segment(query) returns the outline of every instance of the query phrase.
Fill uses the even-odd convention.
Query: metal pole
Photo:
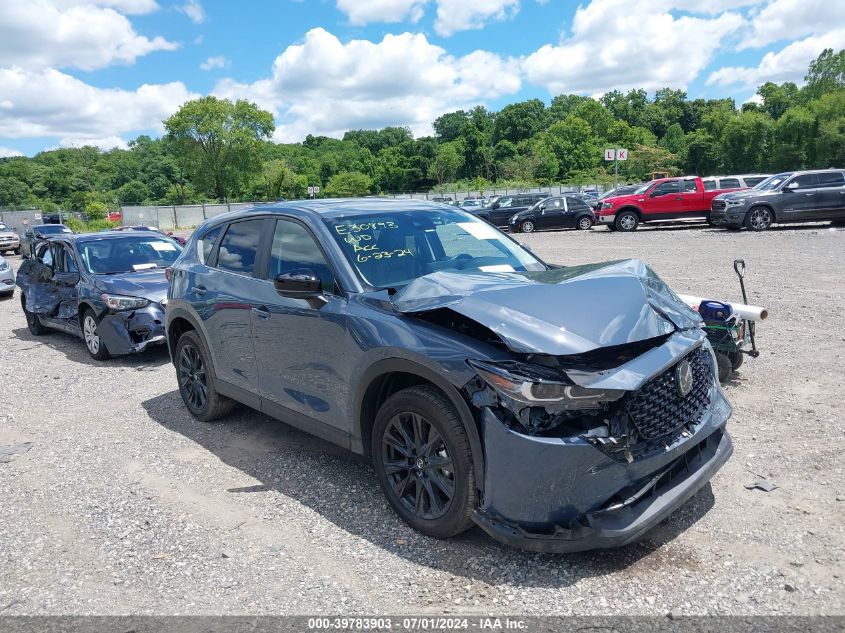
[[[617,158],[618,149],[614,154],[614,163],[615,169],[614,184],[614,188],[617,188],[618,184],[618,156]]]

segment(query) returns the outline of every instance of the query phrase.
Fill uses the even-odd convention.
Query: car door
[[[543,229],[562,228],[566,222],[566,205],[564,198],[558,197],[548,199],[543,202],[541,211],[536,220],[537,227]]]
[[[513,207],[515,206],[515,197],[511,196],[507,196],[500,199],[497,204],[496,208],[491,210],[490,215],[490,220],[494,225],[499,226],[507,225],[509,220],[516,212]]]
[[[649,219],[669,219],[675,217],[679,214],[681,202],[680,185],[680,180],[673,180],[663,182],[657,185],[649,194],[650,199],[647,207]]]
[[[53,266],[52,283],[58,296],[59,303],[56,318],[64,322],[68,325],[78,326],[78,301],[79,267],[72,249],[68,244],[57,242],[53,246]]]
[[[593,212],[587,202],[581,199],[570,196],[565,196],[566,208],[566,212],[564,216],[565,221],[564,228],[575,228],[579,219],[585,215],[590,216],[593,220]]]
[[[347,434],[352,430],[346,406],[352,396],[349,392],[352,364],[346,362],[346,300],[339,291],[335,275],[322,250],[308,228],[294,218],[278,218],[272,230],[267,269],[257,297],[259,305],[252,311],[253,340],[259,371],[259,388],[262,399],[309,417],[336,431]],[[305,270],[312,271],[322,280],[323,296],[317,299],[282,297],[275,288],[274,279],[279,275]],[[273,415],[279,414],[262,402],[262,409]]]
[[[268,217],[235,221],[221,228],[222,234],[210,254],[208,267],[203,266],[192,272],[188,297],[196,312],[201,315],[212,352],[216,377],[257,396],[259,388],[258,371],[253,344],[251,312],[260,304],[259,294],[265,282],[256,277],[262,243],[267,241],[273,223]],[[210,236],[203,236],[207,243]]]
[[[786,183],[781,191],[783,199],[782,213],[778,220],[785,222],[805,221],[817,219],[819,213],[818,208],[819,201],[815,174],[799,174]]]
[[[819,219],[830,220],[835,220],[840,219],[845,211],[845,174],[842,172],[835,171],[833,172],[821,172],[817,174],[817,191],[819,215]]]

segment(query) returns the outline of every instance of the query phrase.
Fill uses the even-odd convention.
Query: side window
[[[684,187],[683,192],[690,192],[694,193],[697,192],[696,182],[693,180],[684,180]]]
[[[217,268],[250,276],[254,274],[257,252],[265,222],[262,218],[237,222],[230,224],[220,244],[216,265]]]
[[[53,250],[50,243],[42,244],[37,254],[37,259],[44,265],[48,267],[52,268],[53,264]]]
[[[324,291],[332,293],[334,286],[334,276],[330,267],[317,243],[307,229],[299,223],[293,221],[280,219],[276,223],[271,250],[269,265],[269,275],[271,279],[279,275],[303,269],[309,269],[315,272],[321,279]]]
[[[209,258],[214,247],[223,228],[222,226],[217,226],[208,231],[198,240],[197,247],[199,258],[202,264],[206,264],[209,260]]]
[[[741,184],[737,178],[723,178],[719,180],[720,185],[720,189],[726,189],[741,188]]]
[[[764,177],[755,176],[753,177],[745,177],[744,179],[746,187],[753,187],[761,182],[767,178]]]
[[[798,184],[798,188],[801,189],[812,188],[815,182],[815,178],[814,174],[803,174],[795,177],[791,182],[795,182]]]
[[[654,197],[658,197],[674,193],[679,193],[680,189],[680,184],[678,180],[674,181],[670,181],[662,183],[654,189]]]
[[[55,249],[57,265],[56,269],[61,272],[78,272],[78,267],[71,251],[65,245],[57,244]]]
[[[502,208],[509,208],[514,205],[513,204],[514,200],[510,197],[506,197],[508,198],[504,198],[500,199],[499,203],[499,207]]]
[[[586,202],[580,199],[576,198],[568,198],[567,202],[569,210],[573,212],[580,212],[590,210]]]
[[[845,185],[845,177],[842,172],[825,172],[817,174],[818,184],[819,187],[840,187]]]

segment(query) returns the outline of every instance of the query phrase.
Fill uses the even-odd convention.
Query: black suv
[[[786,223],[828,221],[845,222],[845,169],[820,170],[782,173],[771,176],[752,189],[722,194],[714,198],[711,204],[710,224],[717,226],[721,225],[737,230],[743,227],[753,231],[764,231],[776,223]]]
[[[729,457],[733,447],[724,426],[732,410],[716,380],[716,363],[699,318],[647,266],[636,260],[571,267],[549,266],[491,225],[462,210],[424,201],[360,199],[293,202],[220,215],[199,227],[172,268],[166,313],[167,336],[181,396],[192,415],[207,422],[226,415],[238,401],[370,458],[389,504],[408,524],[430,536],[450,538],[476,523],[497,539],[534,550],[567,551],[622,545],[638,538],[701,488]]]
[[[504,227],[508,226],[510,218],[516,213],[524,210],[532,206],[537,203],[550,197],[551,193],[531,193],[527,194],[518,194],[502,196],[495,201],[490,206],[475,210],[468,209],[477,216],[499,227]]]

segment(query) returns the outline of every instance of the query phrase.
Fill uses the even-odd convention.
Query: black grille
[[[713,376],[710,353],[699,347],[684,358],[690,363],[693,376],[693,387],[686,397],[682,397],[676,384],[675,369],[681,361],[666,371],[647,382],[642,388],[630,396],[626,404],[626,408],[632,422],[643,439],[654,440],[664,438],[679,431],[685,425],[697,422],[708,403]]]
[[[725,201],[719,200],[713,200],[711,206],[711,210],[716,211],[720,211],[725,209],[726,205]]]

